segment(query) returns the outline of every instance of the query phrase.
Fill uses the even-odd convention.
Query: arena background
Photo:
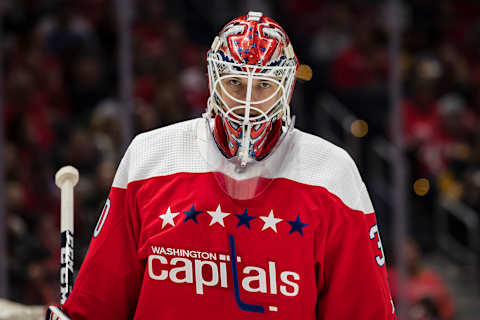
[[[389,265],[390,281],[400,319],[480,319],[480,2],[473,0],[350,0],[346,1],[272,0],[176,0],[2,0],[0,4],[0,87],[1,93],[0,178],[0,297],[23,304],[41,306],[33,309],[0,301],[0,319],[35,319],[45,305],[57,303],[59,295],[59,192],[54,183],[54,172],[63,165],[72,164],[80,170],[80,182],[75,191],[75,269],[79,269],[120,158],[132,137],[137,133],[201,115],[208,95],[205,54],[213,38],[227,21],[251,10],[262,11],[285,26],[300,61],[314,69],[311,82],[297,82],[293,103],[298,128],[321,136],[347,149],[357,162],[375,206]]]

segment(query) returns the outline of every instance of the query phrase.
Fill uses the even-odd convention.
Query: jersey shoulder
[[[302,152],[297,153],[299,160],[303,163],[307,163],[309,159],[315,159],[314,164],[321,164],[323,166],[327,163],[332,162],[338,164],[337,168],[350,167],[356,167],[356,166],[353,160],[346,150],[318,136],[296,129],[294,132],[294,140],[296,145]]]
[[[190,144],[193,139],[194,141],[196,134],[196,128],[199,119],[193,119],[176,123],[163,127],[141,133],[136,136],[132,141],[127,152],[135,154],[135,156],[142,155],[148,159],[149,157],[166,155],[165,149],[172,148],[177,149]]]
[[[112,186],[124,188],[131,182],[156,176],[172,174],[180,171],[193,172],[202,172],[206,170],[202,161],[198,161],[198,147],[196,141],[197,131],[197,127],[204,120],[200,118],[176,123],[168,126],[141,133],[134,138],[128,148],[119,166]]]
[[[330,193],[336,196],[346,205],[351,209],[360,210],[366,213],[373,213],[373,208],[365,186],[355,163],[346,150],[322,138],[299,130],[295,130],[293,139],[295,147],[292,153],[293,158],[289,163],[287,170],[287,177],[293,180],[310,185],[323,187]]]

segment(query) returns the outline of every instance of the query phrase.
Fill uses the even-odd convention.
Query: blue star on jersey
[[[183,212],[186,216],[186,217],[184,221],[185,222],[189,221],[187,220],[192,220],[196,223],[198,224],[197,217],[198,214],[202,213],[202,211],[195,210],[194,205],[192,205],[191,209],[187,211],[183,211]]]
[[[245,225],[249,230],[250,228],[250,221],[256,218],[253,216],[249,216],[247,212],[247,209],[245,209],[243,214],[235,214],[235,215],[239,220],[238,225],[237,223],[237,228],[243,225]]]
[[[304,223],[300,221],[300,217],[298,214],[296,220],[290,221],[291,220],[287,221],[291,226],[291,229],[289,233],[290,234],[294,233],[292,232],[297,232],[301,235],[303,236],[303,228],[309,224]]]

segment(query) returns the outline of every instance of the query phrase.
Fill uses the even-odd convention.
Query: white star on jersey
[[[264,226],[262,227],[262,231],[263,231],[268,228],[270,228],[275,232],[277,232],[276,225],[278,223],[284,219],[276,218],[275,218],[273,214],[273,210],[271,210],[268,216],[260,216],[258,217],[264,221]]]
[[[211,222],[210,222],[209,226],[211,226],[215,223],[218,223],[224,227],[225,227],[223,219],[229,215],[230,215],[230,213],[226,213],[221,211],[221,208],[220,203],[215,211],[207,211],[207,212],[212,218]]]
[[[165,214],[160,215],[159,218],[161,218],[163,221],[162,225],[162,229],[168,224],[175,226],[173,219],[181,212],[173,213],[172,214],[170,206],[169,206]]]

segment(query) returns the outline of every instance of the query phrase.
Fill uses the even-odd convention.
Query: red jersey
[[[345,151],[320,138],[295,130],[291,133],[295,150],[289,161],[275,177],[266,190],[253,199],[237,200],[227,196],[204,161],[196,139],[200,135],[206,136],[204,119],[196,119],[141,134],[133,140],[120,164],[109,196],[94,232],[90,247],[70,295],[62,309],[74,319],[223,319],[354,319],[361,320],[396,319],[386,277],[385,260],[374,213],[368,194],[354,163]]]

